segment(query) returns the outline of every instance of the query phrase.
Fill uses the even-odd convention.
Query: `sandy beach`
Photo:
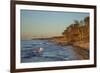
[[[78,58],[79,56],[82,60],[86,59],[89,59],[89,44],[90,43],[81,41],[73,42],[68,42],[64,40],[66,39],[59,39],[55,38],[57,39],[52,39],[51,42],[53,42],[59,45],[64,47],[69,46],[75,47],[74,48],[75,53],[76,51]]]

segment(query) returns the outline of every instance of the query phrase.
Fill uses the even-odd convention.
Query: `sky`
[[[47,11],[31,10],[21,10],[21,38],[24,39],[40,38],[43,38],[55,36],[61,36],[63,31],[67,28],[65,27],[67,27],[75,21],[73,20],[80,20],[78,21],[82,20],[87,16],[89,16],[89,13],[84,13],[80,12],[82,13],[76,12],[65,12]]]

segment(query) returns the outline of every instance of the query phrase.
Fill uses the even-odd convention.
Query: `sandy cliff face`
[[[83,19],[85,20],[80,21],[76,21],[68,27],[66,28],[62,34],[64,35],[62,36],[54,37],[53,36],[52,41],[54,41],[60,45],[66,45],[70,44],[76,46],[83,47],[81,48],[89,49],[89,36],[90,38],[89,33],[89,23],[90,25],[89,21],[89,17],[87,15],[87,17]]]

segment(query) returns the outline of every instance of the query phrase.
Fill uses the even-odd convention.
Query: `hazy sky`
[[[74,12],[60,12],[48,11],[44,11],[28,10],[21,10],[21,35],[22,39],[30,39],[34,38],[47,37],[56,36],[60,36],[61,34],[66,28],[67,27],[75,21],[73,20],[82,20],[87,16],[89,16],[89,13],[80,13],[76,12],[78,13]]]

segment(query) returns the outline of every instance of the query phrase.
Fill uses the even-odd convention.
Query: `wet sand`
[[[90,59],[89,58],[89,43],[87,42],[76,42],[70,43],[65,41],[57,40],[53,40],[50,42],[53,42],[60,46],[64,47],[69,46],[75,47],[72,49],[76,52],[78,57],[82,60]]]

